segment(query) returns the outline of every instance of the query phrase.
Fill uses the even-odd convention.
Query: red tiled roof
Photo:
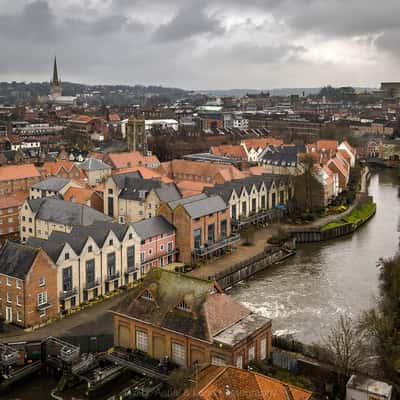
[[[85,203],[90,200],[93,195],[98,195],[95,190],[88,188],[80,188],[70,187],[65,193],[63,196],[65,201],[73,201],[77,203],[83,204],[87,204]]]
[[[270,137],[271,138],[269,138],[248,139],[243,141],[247,148],[248,149],[255,148],[255,149],[268,147],[270,145],[276,146],[280,146],[284,144],[283,140]]]
[[[94,118],[90,116],[86,115],[74,115],[73,117],[72,115],[69,121],[72,122],[87,123],[93,120]]]
[[[301,388],[269,377],[264,375],[230,366],[217,366],[211,365],[202,370],[197,374],[196,387],[187,389],[177,400],[193,400],[194,397],[199,400],[289,400],[310,400],[313,393]]]
[[[124,152],[122,153],[109,153],[108,156],[115,169],[128,168],[136,166],[148,166],[152,164],[159,164],[159,159],[155,156],[144,156],[139,152]]]
[[[118,114],[114,113],[110,113],[108,119],[109,117],[109,121],[116,122],[121,120],[120,116]]]
[[[40,177],[39,170],[32,164],[23,164],[21,165],[16,165],[4,166],[0,167],[0,181],[4,181],[22,179],[36,177]]]
[[[210,153],[219,156],[232,157],[230,158],[241,160],[247,160],[247,156],[244,147],[240,145],[222,145],[218,146],[212,146],[210,149]]]

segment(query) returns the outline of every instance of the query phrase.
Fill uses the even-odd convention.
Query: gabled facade
[[[0,318],[6,322],[15,324],[24,327],[32,326],[44,322],[48,319],[58,314],[58,300],[57,267],[50,258],[43,250],[11,242],[6,242],[0,251]]]
[[[225,364],[236,365],[240,368],[246,368],[250,361],[269,357],[271,350],[271,321],[249,310],[223,293],[216,283],[171,272],[161,269],[153,269],[139,286],[116,307],[111,311],[114,315],[114,345],[129,349],[138,349],[157,359],[169,358],[182,367],[188,368],[194,365]]]

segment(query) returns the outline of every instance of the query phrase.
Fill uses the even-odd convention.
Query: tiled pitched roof
[[[134,167],[135,166],[148,166],[152,167],[154,163],[154,165],[159,166],[159,161],[157,157],[153,155],[154,156],[144,156],[139,152],[126,152],[122,153],[109,153],[108,156],[113,166],[117,169]]]
[[[256,149],[261,148],[265,148],[270,145],[276,146],[280,146],[284,144],[283,140],[270,137],[270,138],[247,139],[243,141],[243,142],[249,151],[252,148]]]
[[[213,146],[210,148],[210,152],[215,155],[229,157],[239,160],[247,160],[247,155],[245,150],[243,146],[239,145],[222,145],[218,146]]]
[[[63,189],[66,185],[70,183],[72,181],[69,179],[59,178],[55,177],[51,177],[49,178],[44,180],[32,186],[32,188],[42,190],[53,191],[57,192]]]
[[[14,242],[6,241],[0,251],[0,273],[3,274],[15,277],[20,279],[24,279],[26,275],[29,271],[38,253],[38,249],[27,246],[26,245],[18,244]]]
[[[73,115],[69,120],[69,122],[72,122],[87,123],[93,120],[94,118],[90,116],[86,115]]]
[[[111,221],[111,218],[100,212],[91,208],[91,207],[84,205],[52,198],[44,198],[40,199],[28,200],[28,204],[38,219],[44,220],[66,225],[90,225],[97,221]]]
[[[87,158],[85,161],[80,164],[79,165],[80,168],[86,171],[91,171],[100,170],[111,169],[111,166],[96,158]]]
[[[142,284],[137,288],[111,311],[147,322],[155,326],[171,330],[196,338],[212,342],[214,333],[229,327],[245,316],[251,314],[248,310],[221,292],[214,282],[172,272],[159,268],[150,270]],[[144,299],[140,296],[146,288],[152,294],[154,301]],[[177,306],[183,300],[191,311],[178,310]]]
[[[93,195],[100,196],[95,190],[88,188],[79,188],[71,187],[64,193],[63,197],[65,201],[73,201],[77,203],[84,204],[91,199]]]
[[[226,210],[227,206],[224,200],[218,195],[212,195],[208,197],[205,193],[193,196],[174,201],[168,203],[171,209],[175,209],[177,206],[182,205],[191,218],[195,219],[207,215]]]
[[[138,235],[143,241],[151,237],[157,236],[163,234],[169,234],[175,231],[174,226],[170,224],[166,219],[161,216],[158,216],[146,219],[133,223],[132,226]]]
[[[21,165],[16,165],[4,166],[0,167],[0,181],[7,181],[12,180],[23,179],[35,177],[40,177],[40,174],[37,168],[32,164],[23,164]]]
[[[196,388],[189,387],[177,400],[191,400],[195,398],[199,400],[295,400],[310,400],[312,396],[312,392],[306,390],[296,386],[287,384],[281,381],[254,372],[248,371],[231,366],[215,366],[211,365],[197,373]]]

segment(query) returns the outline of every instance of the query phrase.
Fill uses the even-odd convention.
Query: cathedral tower
[[[50,97],[54,98],[61,97],[62,93],[61,84],[61,82],[58,76],[57,61],[55,56],[54,60],[53,75],[52,81],[50,83],[51,86],[50,91]]]

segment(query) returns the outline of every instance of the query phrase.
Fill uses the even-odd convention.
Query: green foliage
[[[372,202],[367,202],[358,207],[350,213],[350,214],[343,218],[344,221],[350,223],[357,223],[363,221],[369,217],[375,212],[376,208],[376,204]]]

